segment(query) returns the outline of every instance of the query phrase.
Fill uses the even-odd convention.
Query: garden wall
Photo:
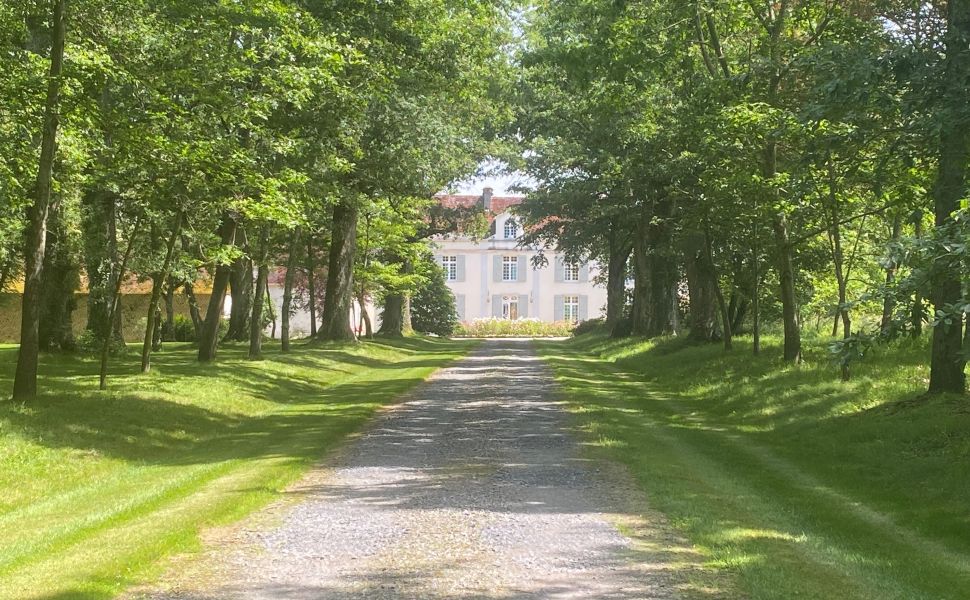
[[[126,341],[135,342],[143,339],[150,294],[127,294],[122,297],[123,330]],[[16,293],[1,293],[0,298],[0,343],[14,343],[19,342],[21,317],[21,295]],[[76,335],[84,331],[87,319],[87,293],[77,293],[77,308],[73,314],[74,331]],[[174,300],[176,314],[189,318],[189,308],[186,296],[177,293]],[[203,316],[209,300],[209,294],[196,294]],[[162,308],[164,316],[164,302]]]

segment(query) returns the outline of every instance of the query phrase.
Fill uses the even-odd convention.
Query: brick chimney
[[[489,187],[483,188],[482,201],[482,205],[483,209],[487,210],[491,210],[491,203],[493,192],[493,188]]]

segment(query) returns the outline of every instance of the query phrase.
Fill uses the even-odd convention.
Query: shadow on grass
[[[663,507],[697,542],[716,550],[715,557],[726,566],[740,569],[753,589],[788,597],[833,598],[957,598],[970,583],[970,527],[965,504],[970,482],[957,456],[970,457],[970,411],[965,410],[966,398],[941,398],[930,402],[912,403],[927,356],[923,344],[908,343],[878,351],[857,367],[854,381],[842,383],[825,359],[825,339],[808,344],[810,363],[796,368],[780,364],[777,340],[769,340],[764,357],[752,358],[744,341],[730,354],[717,347],[682,346],[674,342],[619,342],[585,339],[564,348],[547,345],[543,350],[573,398],[591,444],[629,464]],[[570,350],[602,354],[613,366]]]
[[[219,413],[199,407],[156,398],[132,397],[51,399],[39,410],[10,410],[2,418],[38,444],[49,447],[83,449],[107,456],[151,464],[192,464],[285,455],[308,459],[314,457],[324,439],[357,423],[390,397],[418,383],[419,379],[397,379],[391,382],[337,384],[321,390],[309,385],[263,386],[266,394],[281,393],[301,394],[301,409],[255,417]]]
[[[347,504],[366,517],[367,510],[478,511],[490,513],[569,514],[605,511],[639,515],[640,506],[610,506],[585,499],[600,482],[589,475],[598,465],[577,455],[559,401],[549,390],[549,378],[540,361],[526,352],[524,344],[510,343],[500,354],[474,356],[435,379],[433,395],[423,396],[395,410],[393,419],[381,419],[354,446],[362,451],[352,457],[354,469],[387,469],[379,484],[363,487],[329,480],[290,492]],[[183,597],[198,600],[245,596],[300,600],[345,596],[347,583],[363,597],[403,598],[491,598],[498,600],[571,597],[576,596],[633,600],[650,597],[681,597],[702,600],[730,597],[707,577],[698,585],[693,574],[702,560],[678,540],[657,539],[653,534],[649,545],[630,544],[612,539],[588,544],[583,550],[581,566],[564,560],[551,570],[533,568],[535,580],[524,583],[529,589],[496,590],[470,580],[466,589],[436,589],[444,573],[476,572],[482,559],[477,554],[470,565],[445,556],[426,571],[419,563],[400,570],[387,569],[376,560],[373,567],[356,571],[354,580],[315,586],[284,579],[256,587],[231,587]],[[292,440],[306,434],[311,440],[319,437],[311,424],[284,421],[262,421],[256,438],[246,439],[246,425],[214,421],[202,425],[201,430],[228,427],[226,448],[242,445],[262,448],[271,441],[263,437],[269,431]],[[316,399],[327,405],[338,404],[345,393],[356,396],[369,393],[357,382],[348,382],[320,392]],[[46,600],[103,600],[104,593],[71,591],[42,597]],[[207,457],[219,454],[211,448],[199,449]],[[185,415],[166,415],[166,421],[180,421]],[[187,419],[207,419],[212,415],[190,415]],[[147,423],[137,423],[136,431],[148,430]],[[489,495],[475,492],[479,488],[494,490]],[[291,427],[307,427],[307,431],[293,431]]]
[[[373,355],[361,355],[359,346],[308,346],[299,353],[282,354],[271,349],[264,361],[245,361],[245,348],[224,347],[220,362],[209,366],[193,362],[194,350],[185,346],[154,354],[154,372],[148,376],[130,375],[137,367],[134,352],[114,361],[110,393],[97,392],[96,362],[91,357],[64,355],[43,356],[40,374],[43,395],[27,406],[0,403],[0,421],[34,442],[47,447],[81,449],[99,455],[148,464],[194,464],[263,457],[286,456],[307,460],[317,458],[325,441],[356,426],[378,406],[415,385],[420,379],[392,374],[388,377],[356,378],[354,366],[363,374],[375,369],[405,371],[439,366],[461,346],[451,342],[418,340],[370,343]],[[178,399],[212,385],[213,379],[232,393],[273,403],[280,408],[255,415],[240,414],[229,409],[211,410],[202,402],[183,402]],[[0,349],[0,389],[8,387],[15,350]],[[278,369],[268,368],[266,363],[278,363]],[[387,346],[387,357],[383,355],[381,346]],[[338,380],[330,384],[328,374]]]

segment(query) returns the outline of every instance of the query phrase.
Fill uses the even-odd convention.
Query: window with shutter
[[[580,297],[575,295],[568,295],[563,297],[563,320],[572,323],[577,323],[580,319]]]
[[[514,282],[518,281],[518,257],[514,256],[504,256],[502,259],[502,281],[507,282]]]
[[[502,296],[502,318],[510,320],[516,320],[520,318],[519,311],[519,296],[515,295],[516,296]]]
[[[580,265],[577,263],[564,263],[563,270],[563,282],[580,282]]]
[[[446,281],[458,281],[458,256],[442,256],[441,263],[445,273]]]

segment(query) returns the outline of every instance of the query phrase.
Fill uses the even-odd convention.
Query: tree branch
[[[697,42],[700,49],[703,61],[711,77],[717,78],[717,70],[712,61],[708,52],[704,37],[699,2],[695,2],[694,21],[694,25],[697,38]]]
[[[706,15],[706,22],[712,46],[715,52],[715,55],[722,70],[725,78],[731,78],[730,68],[726,57],[723,48],[716,26],[713,14],[709,11]]]
[[[834,223],[817,228],[809,232],[790,241],[790,246],[795,246],[829,230],[834,225],[842,225],[850,223],[858,219],[878,214],[896,206],[899,202],[890,202],[878,208],[862,212]]]

